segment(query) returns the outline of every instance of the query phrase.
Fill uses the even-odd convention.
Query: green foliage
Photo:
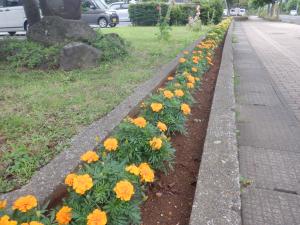
[[[159,21],[159,4],[161,8],[161,12],[163,17],[167,14],[168,4],[164,3],[149,2],[145,3],[131,4],[129,8],[129,12],[130,18],[133,24],[134,25],[143,26],[147,26],[156,25]],[[201,3],[201,13],[200,17],[203,23],[203,24],[207,24],[211,21],[216,24],[220,22],[222,18],[223,9],[222,0],[214,0],[212,1],[208,1]],[[170,25],[186,25],[188,22],[188,16],[195,16],[197,4],[176,4],[172,9],[170,15]]]
[[[159,11],[159,22],[158,24],[160,33],[159,33],[158,37],[159,39],[168,40],[170,39],[170,32],[171,28],[169,24],[170,20],[170,16],[173,5],[174,4],[170,4],[168,7],[168,9],[166,15],[163,17],[162,15],[161,8],[160,4],[158,7]]]
[[[39,67],[48,68],[56,68],[58,65],[58,58],[60,50],[60,46],[45,47],[42,45],[34,42],[28,41],[23,41],[12,39],[7,39],[0,42],[0,51],[2,55],[1,58],[2,60],[6,60],[11,63],[13,67],[22,67],[35,68]]]
[[[288,2],[287,0],[286,6],[286,10],[287,8],[288,12],[291,10],[296,10],[297,9],[297,5],[300,6],[300,1],[298,0],[289,0]]]

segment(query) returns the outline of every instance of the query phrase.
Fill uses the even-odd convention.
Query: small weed
[[[247,179],[246,177],[240,176],[240,179],[241,191],[245,188],[246,188],[251,185],[252,185],[253,181],[254,180]]]

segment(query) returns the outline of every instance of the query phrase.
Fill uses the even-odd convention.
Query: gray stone
[[[58,16],[44,16],[41,21],[37,23],[30,27],[27,33],[28,39],[37,42],[41,43],[45,45],[53,45],[61,43],[64,43],[72,41],[77,41],[86,42],[94,40],[97,36],[95,31],[86,23],[80,20],[72,20],[64,19]]]
[[[232,39],[232,25],[228,32],[223,50],[222,61],[219,72],[207,131],[199,173],[195,196],[190,221],[190,225],[241,225],[241,205],[240,192],[238,155],[236,134],[235,115],[234,110],[235,104],[233,80],[234,73],[233,68]]]
[[[61,51],[59,63],[62,70],[68,70],[79,69],[90,68],[98,66],[102,55],[101,51],[89,45],[83,43],[77,42],[72,42],[63,47]]]

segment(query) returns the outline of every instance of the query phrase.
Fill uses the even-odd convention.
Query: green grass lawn
[[[115,32],[130,42],[130,54],[123,59],[116,59],[110,62],[102,63],[98,68],[82,71],[78,70],[70,72],[56,71],[45,72],[36,70],[28,71],[12,68],[4,63],[0,64],[0,192],[7,192],[25,183],[39,167],[43,166],[68,144],[70,138],[80,130],[83,126],[87,125],[100,118],[110,111],[126,97],[130,94],[137,85],[155,75],[155,71],[174,57],[193,41],[200,37],[208,28],[204,27],[201,33],[192,32],[185,27],[172,27],[172,39],[167,42],[158,40],[155,34],[159,31],[156,27],[119,27],[108,29],[103,29],[104,33]]]

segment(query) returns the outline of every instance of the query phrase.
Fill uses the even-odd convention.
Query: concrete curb
[[[190,221],[190,225],[241,225],[241,202],[240,195],[239,172],[238,153],[236,133],[236,125],[234,107],[235,109],[234,82],[233,57],[232,40],[232,30],[233,24],[230,25],[227,35],[224,46],[221,65],[216,86],[208,127],[198,178],[197,186]]]
[[[0,199],[8,199],[8,205],[11,205],[14,200],[21,196],[31,194],[37,197],[40,204],[49,203],[51,205],[57,202],[62,196],[66,194],[66,188],[63,182],[66,176],[67,175],[75,170],[80,164],[80,156],[89,149],[94,149],[97,145],[94,138],[98,135],[102,142],[127,115],[135,115],[138,111],[140,103],[159,86],[161,85],[168,75],[174,73],[178,65],[178,59],[184,55],[181,52],[176,58],[163,67],[161,69],[154,77],[137,87],[132,94],[105,116],[84,129],[77,135],[72,138],[70,143],[70,147],[59,154],[48,164],[35,173],[28,184],[17,190],[4,194],[0,195]],[[196,45],[202,41],[206,36],[203,36],[190,45],[186,50],[190,51],[194,49]]]

